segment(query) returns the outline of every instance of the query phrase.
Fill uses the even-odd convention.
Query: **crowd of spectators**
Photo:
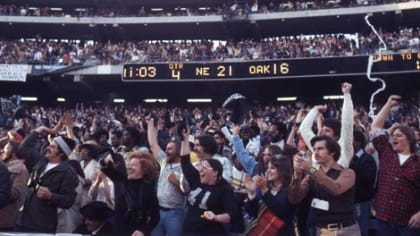
[[[312,150],[318,164],[326,158],[317,143],[314,150],[305,139],[307,127],[312,135],[332,142],[337,146],[347,145],[334,151],[335,167],[350,175],[351,191],[337,193],[350,199],[338,198],[349,206],[349,221],[339,227],[327,227],[322,224],[316,224],[317,230],[339,231],[352,226],[355,233],[350,235],[368,235],[369,225],[362,226],[359,212],[362,203],[371,203],[375,190],[393,197],[392,193],[384,193],[383,182],[391,172],[384,173],[382,168],[388,160],[384,158],[383,146],[377,145],[378,138],[368,139],[378,131],[378,124],[389,130],[378,136],[397,151],[404,137],[410,140],[410,156],[405,160],[407,165],[415,164],[408,181],[398,187],[409,189],[415,195],[408,195],[414,199],[418,198],[418,187],[408,187],[418,184],[418,156],[420,152],[420,139],[419,130],[420,112],[418,102],[413,98],[402,99],[398,96],[391,96],[385,105],[375,104],[377,116],[372,119],[363,106],[353,106],[350,94],[351,84],[345,83],[341,87],[344,95],[343,105],[336,101],[331,101],[324,105],[314,106],[300,102],[244,105],[241,95],[232,95],[225,104],[232,109],[215,106],[200,107],[128,105],[83,104],[79,103],[72,107],[48,107],[25,104],[18,109],[0,112],[0,147],[4,145],[2,157],[10,172],[10,163],[19,163],[30,175],[30,181],[23,181],[17,193],[17,172],[11,172],[15,194],[13,200],[2,199],[2,203],[14,202],[9,215],[0,214],[8,222],[0,231],[63,233],[80,232],[80,227],[88,227],[82,232],[89,233],[102,229],[104,224],[109,224],[109,232],[127,235],[154,235],[166,235],[158,230],[169,230],[172,226],[157,223],[165,221],[165,215],[172,211],[184,211],[186,202],[188,210],[185,217],[173,219],[182,227],[180,234],[190,232],[192,236],[202,231],[224,233],[228,224],[231,232],[242,233],[245,229],[253,231],[253,223],[242,222],[242,214],[246,214],[245,218],[272,227],[255,215],[260,198],[273,213],[272,220],[279,218],[285,222],[283,227],[272,229],[292,236],[296,226],[301,233],[316,226],[295,220],[310,218],[312,213],[303,210],[304,205],[298,197],[299,168],[303,168],[305,176],[313,181],[321,181],[329,177],[308,160],[304,165],[299,155],[311,155]],[[381,209],[380,214],[405,214],[406,218],[395,218],[402,226],[413,231],[416,236],[420,227],[420,211],[418,204],[409,204],[399,213],[390,212],[376,204],[374,209]],[[369,185],[361,180],[368,172],[359,170],[355,163],[359,152],[367,152],[374,170],[369,173]],[[122,213],[146,209],[147,222]],[[25,199],[21,222],[12,219],[21,203],[19,199]],[[352,136],[353,132],[374,143],[368,145],[363,141],[361,147],[353,149],[354,142],[359,142],[359,136]],[[199,206],[207,203],[207,198],[218,196],[223,193],[229,195],[217,199],[217,205]],[[177,198],[175,191],[180,191],[180,206],[173,208],[164,205]],[[360,203],[353,195],[354,188],[359,193],[373,192]],[[8,175],[1,169],[3,193],[6,193]],[[340,133],[347,140],[344,144],[329,136]],[[203,200],[195,201],[202,188],[206,188],[206,194]],[[45,217],[37,218],[43,208],[53,210]],[[328,214],[333,214],[341,205],[329,206]],[[413,136],[398,137],[394,134],[403,131]],[[287,181],[285,186],[275,187],[279,180]],[[165,194],[164,188],[179,187]],[[140,197],[136,196],[137,187],[141,186]],[[282,160],[284,167],[273,167]],[[345,159],[341,157],[347,150],[351,150]],[[5,213],[4,203],[0,208],[0,213]],[[185,175],[187,183],[182,182],[181,174]],[[61,151],[66,155],[57,160]],[[155,158],[160,165],[160,170],[154,162]],[[86,207],[92,210],[97,214],[87,212]],[[344,161],[339,167],[335,161]],[[377,226],[378,233],[385,230]],[[48,141],[46,151],[41,151]],[[181,142],[181,147],[171,146]],[[236,225],[240,220],[244,226]],[[25,182],[29,188],[24,191]],[[114,220],[106,220],[113,215]],[[300,213],[294,210],[297,205]],[[366,208],[369,215],[371,207]],[[78,178],[72,178],[77,172]],[[331,195],[328,200],[334,202]],[[48,221],[48,227],[42,227]],[[96,225],[89,223],[96,220]],[[215,229],[207,224],[214,224]]]
[[[178,41],[128,41],[116,42],[70,41],[66,40],[60,41],[39,39],[35,40],[0,40],[0,64],[42,64],[55,65],[108,64],[117,65],[125,63],[142,63],[179,61],[183,62],[204,61],[222,61],[227,59],[248,60],[264,60],[286,58],[322,57],[333,56],[343,56],[366,55],[377,52],[380,46],[380,41],[374,33],[366,35],[361,34],[355,35],[338,34],[285,36],[265,39],[258,41],[250,39],[237,42],[233,41],[192,40]],[[404,28],[394,32],[381,32],[390,53],[396,53],[402,50],[408,49],[418,53],[420,45],[419,28]]]
[[[415,0],[360,0],[344,1],[328,0],[300,1],[283,1],[264,3],[258,3],[258,1],[239,1],[235,0],[219,6],[200,7],[194,8],[179,6],[173,9],[156,8],[158,9],[146,8],[143,6],[138,8],[134,7],[120,8],[83,8],[83,11],[79,7],[74,9],[68,8],[35,7],[11,4],[4,4],[0,5],[0,15],[19,16],[43,16],[66,17],[132,17],[163,16],[192,16],[215,15],[223,15],[228,18],[236,16],[246,16],[252,13],[268,13],[290,11],[325,9],[344,7],[350,7],[372,5],[413,1]]]
[[[98,128],[98,125],[108,130],[115,128],[123,128],[126,126],[136,126],[141,129],[144,128],[137,125],[145,121],[145,116],[150,113],[164,122],[167,129],[177,124],[184,122],[188,123],[197,134],[202,133],[210,127],[216,128],[220,128],[228,123],[231,112],[224,108],[211,106],[191,107],[157,105],[153,106],[145,104],[141,105],[105,105],[85,104],[76,104],[75,108],[61,107],[53,107],[33,106],[25,105],[25,112],[31,119],[35,126],[44,125],[51,126],[56,124],[65,111],[70,112],[74,117],[74,122],[75,126],[82,128],[88,133]],[[252,108],[252,113],[254,117],[248,115],[248,119],[254,119],[255,122],[258,116],[262,123],[266,123],[261,126],[267,127],[269,121],[277,120],[283,122],[292,124],[296,113],[303,107],[310,107],[301,102],[293,102],[289,103],[269,104],[259,104]],[[399,124],[416,127],[420,126],[420,106],[414,98],[410,98],[403,101],[390,112],[389,119],[389,123],[398,122]],[[13,119],[14,118],[13,111],[0,113],[0,125],[1,129],[0,136],[4,136],[8,130],[13,128],[14,124]],[[331,99],[327,104],[328,109],[324,114],[326,118],[339,118],[341,114],[339,103]],[[368,116],[368,112],[365,106],[355,106],[360,125],[364,127],[369,127],[371,120]],[[381,110],[381,104],[374,104],[375,111]]]

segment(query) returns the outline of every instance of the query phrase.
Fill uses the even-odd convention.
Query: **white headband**
[[[67,156],[69,156],[72,152],[70,148],[61,136],[56,136],[58,137],[53,138],[53,142],[54,140],[60,147]]]

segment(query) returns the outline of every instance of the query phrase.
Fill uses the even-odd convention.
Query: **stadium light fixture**
[[[25,101],[32,102],[38,101],[38,98],[36,97],[21,97],[21,101]]]
[[[325,95],[324,97],[323,95],[323,100],[339,100],[344,98],[344,96],[342,95]]]
[[[297,97],[277,97],[277,101],[281,102],[290,101],[296,101],[297,99]]]
[[[146,103],[158,103],[156,102],[163,103],[167,103],[168,101],[168,99],[166,98],[147,98],[143,100]]]
[[[163,11],[163,8],[151,8],[151,11]]]
[[[146,103],[156,103],[157,101],[157,99],[150,98],[142,100]]]
[[[66,100],[66,99],[62,97],[58,97],[56,100],[58,101],[56,102],[65,102]]]
[[[125,103],[125,99],[120,98],[116,98],[112,100],[114,101],[112,102],[117,103]]]
[[[55,8],[53,7],[49,9],[52,11],[61,11],[64,9],[60,8]]]
[[[188,98],[187,101],[189,103],[211,103],[212,101],[212,99],[208,98]]]

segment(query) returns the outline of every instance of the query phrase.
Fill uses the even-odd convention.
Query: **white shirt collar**
[[[354,154],[359,158],[364,154],[364,150],[362,149],[360,149]]]

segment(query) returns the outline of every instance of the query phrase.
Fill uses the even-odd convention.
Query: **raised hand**
[[[327,109],[327,105],[318,105],[314,107],[321,113],[325,112]]]
[[[236,124],[233,125],[232,134],[235,136],[239,136],[240,126]]]
[[[351,92],[352,84],[345,82],[343,83],[342,84],[342,90],[343,94],[349,94]]]
[[[262,175],[257,175],[252,178],[253,182],[255,182],[256,186],[260,189],[263,194],[268,191],[267,181],[265,176],[263,175],[265,174],[260,174]]]
[[[400,99],[401,99],[401,96],[397,95],[392,95],[388,98],[387,103],[390,104],[392,106],[394,106],[398,104]]]
[[[51,129],[46,127],[47,126],[40,126],[36,128],[35,131],[36,132],[42,134],[49,134],[51,133]]]
[[[309,156],[304,157],[304,153],[298,153],[294,156],[294,160],[293,164],[294,170],[296,173],[297,174],[303,173],[303,171],[309,171],[310,168],[312,168],[312,164],[311,157]]]
[[[245,175],[244,181],[244,185],[247,190],[249,194],[254,195],[256,191],[257,187],[256,183],[253,181],[252,180],[250,176],[249,175]]]

